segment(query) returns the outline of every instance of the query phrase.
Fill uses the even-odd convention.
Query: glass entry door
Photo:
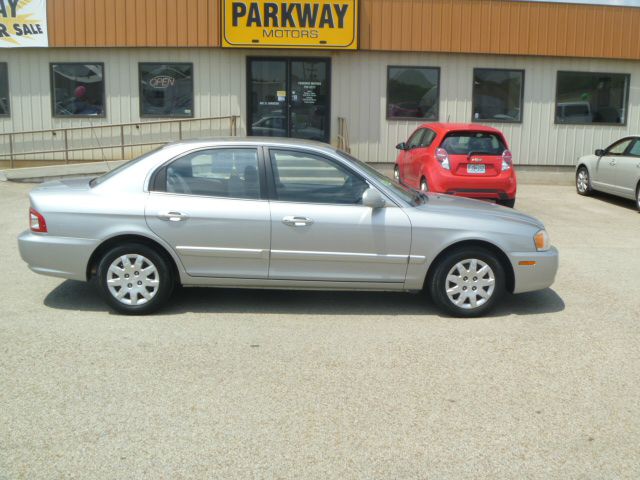
[[[272,136],[299,138],[330,142],[330,59],[253,58],[249,58],[247,67],[248,83],[248,134],[256,136]]]

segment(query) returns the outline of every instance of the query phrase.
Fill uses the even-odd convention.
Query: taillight
[[[450,164],[449,160],[448,153],[444,148],[438,148],[436,151],[436,158],[443,168],[447,170],[450,170]]]
[[[33,208],[30,208],[30,227],[31,231],[41,233],[47,233],[47,227],[46,222],[43,216]]]
[[[510,169],[512,165],[512,155],[510,151],[509,150],[505,150],[502,155],[502,171],[506,171]]]

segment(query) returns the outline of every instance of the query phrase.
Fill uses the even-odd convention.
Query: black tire
[[[581,166],[576,173],[576,190],[579,195],[586,196],[591,195],[593,191],[591,184],[590,177],[587,167]],[[581,178],[582,174],[585,177]]]
[[[166,257],[147,245],[136,243],[127,243],[113,248],[103,255],[98,265],[97,274],[97,281],[100,292],[107,304],[118,312],[129,315],[145,315],[156,311],[163,306],[170,297],[175,286],[175,280],[173,270]],[[115,261],[119,263],[114,267],[115,271],[122,272],[122,277],[110,270]],[[122,300],[118,300],[116,296],[122,291],[126,292]],[[134,264],[136,259],[142,259],[140,265]],[[122,262],[126,256],[129,267]],[[117,282],[111,285],[108,283],[110,279]]]
[[[500,205],[510,208],[514,208],[515,204],[515,198],[513,199],[499,200],[496,202]]]
[[[640,183],[639,183],[636,189],[636,207],[639,212],[640,212]]]
[[[433,271],[429,276],[429,283],[428,288],[432,300],[439,309],[455,317],[469,318],[483,315],[494,308],[504,293],[506,284],[504,268],[494,253],[489,250],[479,247],[472,247],[453,250],[437,261]],[[452,288],[456,283],[448,281],[448,275],[460,263],[466,268],[471,268],[471,263],[466,261],[474,259],[478,260],[488,266],[493,274],[494,281],[492,291],[490,286],[485,285],[488,281],[489,275],[488,271],[479,277],[474,277],[472,272],[468,277],[464,276],[464,272],[460,272],[460,278],[466,292],[462,292],[455,298],[456,294],[452,292],[453,300],[448,297],[447,288]],[[482,303],[473,308],[471,298],[465,298],[460,306],[455,304],[454,300],[461,300],[461,295],[474,296],[477,303]],[[481,288],[489,296],[485,299],[477,300],[481,294],[471,292],[472,287],[477,293]],[[473,280],[479,278],[480,282]]]
[[[420,185],[420,191],[424,192],[428,192],[429,190],[428,182],[426,178],[424,176],[421,178]]]

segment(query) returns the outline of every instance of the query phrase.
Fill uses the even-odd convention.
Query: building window
[[[53,116],[58,117],[75,117],[96,116],[101,117],[105,116],[104,92],[105,88],[104,81],[104,65],[100,63],[87,64],[83,63],[57,63],[51,65],[52,100],[53,104]]]
[[[433,67],[411,67],[389,66],[388,70],[387,93],[387,119],[414,119],[437,120],[439,105],[439,85],[440,69]]]
[[[193,87],[193,65],[189,63],[140,63],[139,68],[140,96],[140,115],[148,117],[193,117],[194,94]]]
[[[490,69],[480,69],[474,69],[473,90],[473,121],[507,122],[522,123],[522,113],[524,85],[524,70]]]
[[[630,75],[626,74],[595,73],[589,72],[558,72],[557,83],[555,122],[559,124],[607,124],[622,125],[626,124],[629,85]]]
[[[8,69],[6,63],[0,63],[0,116],[10,116],[9,88],[8,81]]]

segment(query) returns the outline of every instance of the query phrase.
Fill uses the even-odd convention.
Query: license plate
[[[483,174],[486,172],[485,167],[485,165],[481,165],[469,164],[467,166],[467,172],[473,174]]]

